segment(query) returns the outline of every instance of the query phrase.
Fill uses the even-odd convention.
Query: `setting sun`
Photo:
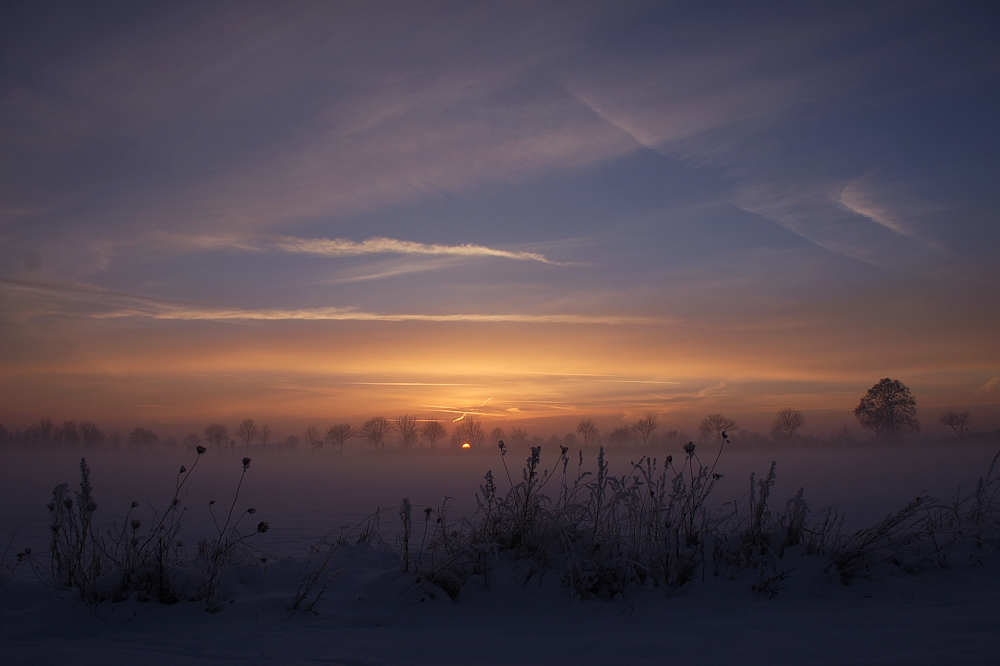
[[[462,449],[471,449],[471,444],[467,442],[462,444]]]

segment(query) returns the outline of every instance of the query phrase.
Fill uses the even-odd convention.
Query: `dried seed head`
[[[133,519],[131,522],[131,527],[135,530],[139,529],[141,525],[141,521],[138,519]]]
[[[216,500],[210,500],[209,503],[210,507],[212,505],[214,505],[215,501]]]
[[[690,442],[684,446],[684,452],[690,456],[694,454],[696,446],[693,442]]]
[[[64,502],[65,507],[68,509],[72,508],[73,504],[73,500],[70,498],[66,498]]]
[[[250,515],[252,515],[256,513],[256,509],[254,508],[249,508],[246,512]]]
[[[186,472],[187,471],[185,466],[183,465],[180,467],[179,474],[182,474]]]
[[[242,458],[242,463],[244,471],[247,470],[251,462],[251,458],[247,457]]]
[[[196,449],[197,454],[200,455],[204,454],[206,452],[206,448],[204,446],[198,445]]]
[[[262,521],[258,524],[257,528],[257,532],[260,533],[265,533],[269,530],[269,526],[267,522],[263,521]]]
[[[131,504],[131,508],[137,508],[139,505],[137,501],[132,501]]]

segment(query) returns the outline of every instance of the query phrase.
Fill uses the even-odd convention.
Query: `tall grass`
[[[829,510],[812,514],[801,490],[779,508],[773,508],[771,495],[776,479],[776,463],[762,479],[751,475],[748,493],[715,509],[708,502],[721,475],[715,470],[729,438],[724,438],[712,464],[703,464],[693,443],[687,444],[682,460],[643,457],[620,476],[611,475],[602,448],[594,472],[583,471],[582,452],[573,469],[565,446],[551,468],[543,469],[540,447],[533,447],[516,484],[506,466],[506,448],[500,443],[501,460],[510,487],[502,493],[493,474],[488,472],[477,496],[479,507],[474,517],[449,525],[440,511],[434,537],[415,554],[410,553],[410,521],[404,521],[405,564],[415,561],[417,574],[439,585],[455,597],[470,575],[487,573],[498,556],[532,561],[541,572],[556,572],[566,586],[584,598],[612,598],[631,584],[676,588],[701,577],[737,574],[740,570],[774,568],[776,575],[760,588],[773,594],[775,581],[788,577],[775,568],[788,552],[819,557],[829,575],[845,583],[884,564],[915,573],[932,566],[949,567],[958,553],[971,560],[996,552],[1000,539],[996,470],[999,453],[973,493],[942,503],[923,496],[869,528],[845,533],[836,512]]]
[[[759,573],[754,589],[773,597],[805,556],[833,580],[848,583],[883,566],[910,573],[984,560],[1000,548],[1000,480],[997,476],[1000,452],[973,490],[941,503],[923,495],[870,527],[850,532],[833,509],[812,513],[801,489],[784,503],[774,503],[775,462],[761,479],[751,474],[746,494],[726,503],[715,502],[714,494],[721,475],[718,468],[729,439],[724,436],[709,463],[702,461],[696,444],[688,442],[680,459],[643,456],[621,475],[612,474],[603,447],[598,452],[593,471],[585,470],[582,451],[572,458],[564,445],[549,466],[543,464],[541,447],[532,447],[517,478],[511,474],[503,441],[498,444],[502,475],[486,474],[477,494],[477,510],[471,517],[450,520],[447,496],[438,507],[420,507],[404,499],[397,511],[402,528],[393,546],[379,535],[382,508],[334,541],[323,540],[313,548],[320,562],[305,574],[288,608],[313,611],[343,569],[334,569],[337,550],[351,543],[396,550],[402,571],[438,586],[455,598],[473,575],[487,581],[502,557],[531,563],[539,576],[555,576],[580,598],[612,599],[632,585],[676,589],[696,580],[753,570]],[[133,594],[170,603],[183,599],[205,600],[208,610],[218,610],[221,586],[233,564],[253,566],[260,559],[253,538],[269,529],[267,523],[240,528],[256,509],[236,510],[251,460],[244,457],[242,473],[223,521],[220,513],[212,536],[200,540],[195,558],[189,560],[178,537],[184,512],[180,506],[184,490],[205,449],[199,446],[192,468],[180,467],[169,506],[146,526],[129,511],[123,520],[102,531],[95,526],[96,503],[86,460],[81,460],[79,490],[71,492],[67,483],[55,487],[50,505],[52,537],[50,564],[44,576],[53,586],[75,590],[87,602],[127,598]]]
[[[253,562],[249,539],[268,530],[267,522],[259,522],[255,531],[244,535],[238,530],[242,517],[256,513],[253,507],[233,517],[240,490],[250,464],[250,458],[243,458],[243,472],[225,522],[221,526],[216,522],[217,535],[199,541],[197,558],[190,562],[185,555],[184,543],[178,538],[185,509],[180,507],[185,487],[205,451],[200,445],[191,468],[182,465],[176,476],[174,493],[165,511],[154,511],[151,523],[144,531],[141,519],[131,517],[138,504],[134,501],[121,523],[114,521],[109,529],[101,530],[95,524],[96,503],[90,481],[90,470],[85,459],[81,459],[79,490],[71,494],[67,482],[54,487],[52,502],[48,505],[51,521],[50,564],[42,579],[58,589],[75,589],[84,601],[94,603],[106,600],[123,600],[135,593],[140,600],[155,598],[164,603],[174,603],[186,597],[195,600],[205,599],[210,609],[217,606],[217,592],[229,566],[235,562]]]

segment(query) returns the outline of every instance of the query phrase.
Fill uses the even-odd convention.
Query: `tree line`
[[[301,435],[290,435],[278,442],[269,426],[246,418],[231,430],[224,423],[211,423],[200,433],[189,432],[180,443],[174,436],[162,439],[152,430],[138,427],[125,436],[116,431],[106,436],[94,422],[69,420],[58,423],[50,418],[43,418],[22,431],[11,432],[0,424],[0,445],[49,446],[68,448],[124,447],[139,450],[163,446],[170,448],[182,444],[191,450],[205,442],[219,452],[235,452],[239,446],[247,451],[256,442],[266,454],[268,445],[294,449],[304,442],[314,452],[328,448],[342,452],[347,441],[359,438],[376,451],[385,449],[387,438],[397,435],[404,449],[423,448],[425,441],[432,450],[449,437],[449,429],[438,419],[419,419],[407,413],[393,418],[373,416],[356,427],[349,423],[333,423],[324,432],[314,424],[305,428]],[[921,426],[916,417],[916,401],[908,387],[899,380],[884,378],[874,385],[861,399],[854,413],[861,427],[872,432],[877,441],[894,441],[920,432]],[[632,423],[615,427],[603,438],[593,418],[581,418],[574,432],[560,438],[554,435],[547,441],[567,445],[581,443],[584,447],[599,443],[614,446],[638,445],[644,447],[657,443],[682,442],[688,438],[684,431],[672,430],[657,438],[660,421],[658,412],[649,411]],[[518,445],[529,441],[529,434],[523,428],[515,427],[508,433],[498,426],[488,433],[475,415],[464,415],[456,421],[450,434],[450,445],[478,447],[488,440]],[[772,438],[793,442],[807,421],[802,411],[789,407],[778,410],[771,424]],[[705,415],[699,426],[700,438],[718,439],[741,430],[736,421],[720,413]],[[939,416],[938,422],[952,429],[958,439],[964,439],[970,432],[972,418],[968,411],[947,410]],[[546,443],[541,437],[530,437],[531,444]],[[840,439],[853,439],[846,426]],[[749,441],[762,438],[757,432],[746,436]]]

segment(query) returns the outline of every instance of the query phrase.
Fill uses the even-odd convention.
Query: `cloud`
[[[453,245],[428,244],[383,237],[374,237],[358,242],[342,239],[305,239],[282,235],[272,242],[271,247],[288,252],[332,257],[353,256],[368,254],[397,254],[442,255],[469,257],[495,257],[525,261],[535,261],[548,264],[556,264],[543,255],[531,252],[501,250],[484,246],[471,244]]]
[[[504,322],[550,324],[646,325],[661,325],[674,322],[668,318],[632,316],[555,314],[547,315],[510,313],[498,314],[476,313],[439,314],[404,313],[396,314],[386,314],[362,311],[351,308],[326,307],[288,310],[280,309],[198,308],[166,306],[157,308],[131,308],[95,314],[91,317],[102,319],[125,318],[148,318],[162,320],[207,321],[277,321],[292,320],[315,321],[367,321],[400,322],[408,321],[497,323]]]
[[[912,237],[912,235],[888,210],[874,202],[872,195],[856,179],[842,189],[838,200],[840,204],[853,213],[860,215],[900,235]]]
[[[998,386],[1000,386],[1000,376],[996,376],[987,381],[984,385],[981,390],[983,392],[991,392],[997,389]]]
[[[50,283],[0,278],[0,287],[16,290],[43,293],[65,299],[95,303],[115,309],[91,313],[90,319],[142,319],[196,321],[349,321],[398,322],[414,321],[435,322],[510,323],[601,325],[661,325],[676,323],[675,319],[651,316],[552,314],[496,313],[463,313],[441,314],[408,313],[388,314],[364,311],[351,307],[330,307],[287,309],[207,308],[180,302],[108,290],[85,284]]]
[[[156,244],[165,241],[184,247],[201,250],[222,250],[227,249],[252,252],[267,252],[272,251],[328,257],[342,257],[381,254],[469,257],[491,257],[522,261],[531,261],[554,265],[563,265],[535,252],[504,250],[476,244],[446,245],[442,244],[430,244],[385,237],[372,237],[359,242],[341,238],[305,238],[293,236],[278,236],[267,238],[256,238],[234,235],[187,235],[156,232],[150,236]]]

